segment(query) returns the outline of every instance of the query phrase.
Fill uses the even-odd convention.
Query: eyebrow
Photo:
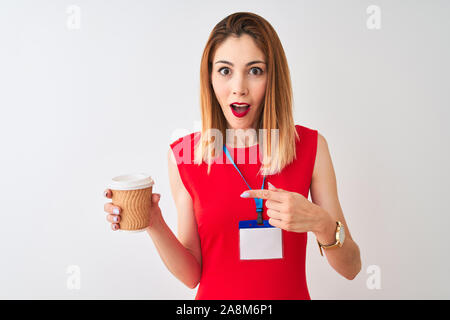
[[[254,60],[256,61],[252,61],[246,64],[246,66],[248,66],[259,63],[267,64],[263,61],[259,60]],[[220,61],[216,61],[215,64],[220,63],[228,64],[229,65],[234,66],[234,64],[228,61],[224,60],[218,60]]]

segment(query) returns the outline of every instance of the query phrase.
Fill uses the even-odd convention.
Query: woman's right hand
[[[104,211],[109,214],[107,216],[107,221],[111,223],[111,228],[115,231],[120,229],[120,216],[122,209],[117,206],[112,204],[112,202],[107,202],[104,206]],[[153,226],[156,220],[162,218],[161,211],[159,207],[160,194],[156,193],[152,193],[152,201],[151,208],[149,213],[150,217],[149,227]],[[104,196],[109,199],[113,198],[112,197],[112,190],[107,188],[104,192]]]

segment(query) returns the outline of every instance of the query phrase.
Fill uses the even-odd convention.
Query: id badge
[[[283,258],[282,230],[273,226],[268,223],[268,220],[263,220],[263,225],[258,225],[256,220],[239,221],[240,253],[240,260],[279,259]]]

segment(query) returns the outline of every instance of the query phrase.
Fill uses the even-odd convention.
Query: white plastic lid
[[[108,186],[109,189],[114,190],[134,190],[147,188],[153,186],[154,182],[150,175],[145,173],[133,173],[131,174],[122,175],[112,178],[112,179]]]

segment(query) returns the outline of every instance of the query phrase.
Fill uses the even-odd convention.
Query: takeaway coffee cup
[[[129,231],[143,231],[149,226],[149,216],[151,204],[153,181],[150,175],[143,173],[133,173],[113,177],[109,184],[108,188],[112,190],[112,204],[118,206],[122,209],[120,216],[120,230]]]

